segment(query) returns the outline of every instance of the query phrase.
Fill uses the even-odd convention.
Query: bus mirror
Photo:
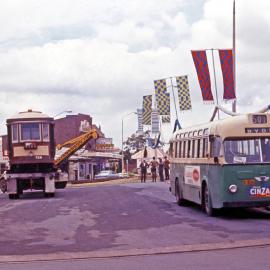
[[[211,150],[212,150],[211,153],[212,151],[211,155],[212,157],[217,158],[220,156],[221,142],[221,138],[219,137],[213,137],[212,145]]]

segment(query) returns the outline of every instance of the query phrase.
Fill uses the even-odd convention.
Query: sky
[[[121,123],[123,118],[125,138],[137,130],[137,119],[135,114],[126,115],[142,107],[142,95],[154,94],[154,80],[174,76],[188,75],[192,106],[192,111],[179,113],[179,120],[182,126],[186,126],[209,121],[215,106],[203,103],[195,69],[190,51],[198,49],[219,48],[232,48],[232,12],[233,0],[136,0],[130,1],[116,0],[0,0],[0,134],[6,134],[5,122],[8,117],[30,108],[53,116],[70,109],[74,114],[81,113],[90,114],[93,118],[93,122],[101,127],[107,137],[112,137],[116,146],[121,146]],[[270,0],[236,0],[236,55],[237,111],[242,113],[256,111],[269,104],[270,66]],[[215,52],[218,97],[221,105],[231,109],[231,104],[222,103],[223,90],[218,56]],[[166,140],[172,130],[172,125],[164,125],[162,129]],[[172,106],[172,118],[175,119],[175,113]],[[210,72],[213,72],[210,64]]]

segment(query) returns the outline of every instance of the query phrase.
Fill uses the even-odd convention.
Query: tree
[[[141,134],[135,133],[130,136],[127,140],[123,142],[123,146],[124,158],[126,160],[130,160],[132,155],[138,152],[143,149],[146,144],[147,139],[150,138],[150,131],[148,130]]]

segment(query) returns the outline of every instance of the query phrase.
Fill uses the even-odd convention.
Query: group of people
[[[164,181],[164,171],[165,173],[165,180],[169,180],[169,176],[170,162],[167,157],[166,155],[163,162],[162,158],[160,158],[159,157],[158,162],[154,156],[153,158],[149,164],[145,161],[147,160],[143,160],[140,165],[141,177],[141,182],[145,182],[146,180],[147,174],[147,170],[150,166],[152,178],[152,182],[156,182],[157,178],[157,172],[158,172],[160,180],[160,181]]]

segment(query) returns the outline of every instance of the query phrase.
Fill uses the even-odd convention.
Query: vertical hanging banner
[[[228,100],[232,100],[236,99],[235,91],[234,86],[233,64],[233,51],[230,49],[226,49],[228,50],[219,50],[219,54],[221,67],[223,77],[223,81],[224,89],[223,98],[225,101]]]
[[[176,79],[178,91],[178,95],[179,101],[180,111],[186,110],[190,110],[192,109],[191,102],[189,87],[188,81],[188,77],[186,76],[177,76]]]
[[[166,115],[168,116],[162,116],[162,123],[170,123],[171,121],[170,115]]]
[[[138,123],[138,131],[136,131],[140,134],[144,133],[143,132],[143,109],[137,109]]]
[[[167,93],[166,79],[163,79],[159,80],[155,80],[154,82],[155,92],[156,102],[157,108],[159,115],[170,115],[170,95],[171,94]]]
[[[151,119],[152,103],[152,95],[146,95],[148,96],[143,96],[143,124],[146,125],[151,125]]]
[[[155,134],[159,133],[159,117],[157,109],[153,109],[152,111],[151,118],[151,131],[154,135]]]
[[[213,103],[214,100],[213,97],[211,89],[211,85],[210,76],[207,59],[206,53],[205,49],[200,51],[191,51],[196,70],[202,94],[203,101]]]

